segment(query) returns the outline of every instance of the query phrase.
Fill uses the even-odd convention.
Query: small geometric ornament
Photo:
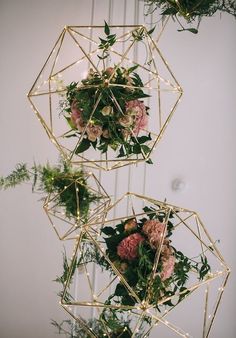
[[[132,193],[128,193],[107,209],[107,219],[101,219],[101,229],[92,225],[84,225],[76,242],[61,300],[62,307],[77,321],[81,331],[81,337],[149,337],[152,331],[157,337],[209,337],[212,326],[230,271],[223,258],[196,212],[178,207],[143,196]],[[189,312],[189,304],[191,309],[194,303],[194,314]],[[195,315],[195,321],[190,320],[189,315]],[[93,280],[96,275],[98,280]],[[116,216],[114,219],[114,207]]]
[[[63,178],[67,185],[63,187],[60,192],[51,192],[46,198],[43,207],[54,230],[60,240],[76,239],[80,231],[81,227],[85,224],[96,225],[97,219],[105,218],[105,210],[110,206],[110,198],[96,177],[93,173],[84,171],[80,178],[74,178],[73,175],[64,176]]]
[[[144,26],[105,26],[105,34],[103,26],[66,26],[60,35],[28,94],[28,97],[34,111],[50,139],[55,145],[65,160],[75,164],[83,164],[93,168],[101,168],[105,170],[110,170],[141,161],[147,161],[150,157],[152,152],[162,137],[182,95],[182,90],[168,64],[162,55],[151,35]]]

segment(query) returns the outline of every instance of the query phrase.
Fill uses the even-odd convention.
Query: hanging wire
[[[134,25],[137,25],[139,20],[139,1],[135,1],[134,4]],[[128,171],[128,187],[127,191],[130,192],[131,192],[132,188],[132,184],[133,170],[133,166],[129,166]],[[138,53],[137,44],[135,44],[134,47],[133,56],[133,60],[136,62],[138,58]],[[129,209],[129,199],[127,199],[127,205],[126,212],[128,215]]]
[[[143,183],[142,190],[142,194],[144,197],[146,193],[146,189],[147,173],[147,164],[145,161],[144,165],[143,174]],[[149,23],[150,27],[150,29],[153,25],[153,14],[152,12],[150,18],[151,16],[150,25]],[[150,104],[150,98],[148,98],[147,103],[148,107]],[[151,76],[149,73],[148,81],[150,81],[151,77]],[[144,200],[143,202],[143,208],[144,206]]]
[[[119,170],[115,170],[115,176],[114,193],[114,203],[118,198],[118,190],[119,174]],[[123,0],[123,20],[122,25],[125,26],[126,22],[127,4],[127,0]],[[115,205],[113,212],[113,219],[117,218],[116,217],[116,211],[117,209]],[[122,54],[124,53],[125,49],[125,42],[123,42],[122,45]],[[123,35],[125,32],[125,28],[123,28]]]

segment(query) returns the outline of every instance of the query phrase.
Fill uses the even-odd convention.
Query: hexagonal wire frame
[[[60,240],[71,240],[76,239],[80,232],[81,228],[85,223],[95,226],[98,219],[105,219],[106,213],[106,209],[109,207],[111,200],[110,198],[96,177],[92,172],[84,172],[83,180],[87,183],[84,184],[80,179],[71,178],[71,183],[64,187],[63,191],[59,193],[50,193],[45,199],[43,207],[50,222],[57,235]],[[77,205],[77,217],[68,217],[68,216],[64,207],[60,205],[58,199],[62,193],[74,185],[76,203]],[[95,201],[90,203],[90,209],[87,214],[85,220],[80,213],[79,190],[82,185],[87,191],[97,197]],[[67,176],[68,180],[70,180],[70,176]]]
[[[194,259],[196,245],[192,245],[188,242],[188,238],[194,240],[198,245],[197,256],[202,255],[208,258],[208,261],[211,266],[211,270],[203,280],[197,280],[196,272],[192,271],[188,283],[186,286],[188,292],[180,302],[167,310],[160,312],[155,308],[155,304],[149,303],[149,294],[147,291],[147,296],[145,300],[141,301],[133,289],[127,282],[120,270],[109,258],[106,254],[106,247],[99,231],[91,226],[84,226],[75,244],[74,252],[72,256],[69,275],[61,300],[61,306],[84,328],[90,337],[98,337],[88,325],[81,315],[85,313],[85,309],[91,308],[93,315],[100,315],[102,310],[107,309],[112,309],[118,311],[126,311],[136,322],[133,328],[133,332],[132,337],[136,337],[136,333],[142,328],[144,316],[150,318],[151,326],[143,333],[142,337],[147,337],[153,328],[158,328],[162,327],[170,329],[173,334],[184,337],[192,337],[189,333],[178,326],[165,319],[172,314],[172,310],[177,308],[188,299],[190,295],[195,295],[196,291],[203,290],[203,305],[199,320],[203,320],[202,331],[198,334],[204,338],[208,338],[221,300],[221,298],[230,273],[230,270],[197,213],[193,211],[179,207],[147,197],[132,193],[127,193],[111,206],[107,209],[107,219],[101,221],[101,226],[107,225],[112,226],[123,220],[138,218],[148,214],[148,212],[143,212],[142,208],[147,205],[155,207],[157,214],[165,212],[165,219],[163,223],[167,225],[171,212],[175,220],[173,234],[175,238],[173,242],[176,248],[175,242],[178,241],[181,246],[181,251],[186,252],[182,250],[183,243],[185,246],[185,250],[193,254]],[[84,250],[83,245],[86,245],[86,241],[94,246],[110,266],[113,273],[113,277],[107,277],[107,284],[105,284],[106,278],[104,269],[102,273],[102,285],[96,287],[90,275],[90,271],[95,271],[82,259],[83,271],[79,273],[75,276],[75,271],[73,267],[76,261],[77,257],[81,257],[81,250]],[[106,304],[106,298],[114,287],[116,282],[121,283],[128,291],[136,301],[135,306],[125,305],[121,305],[116,303]],[[156,254],[153,269],[153,273],[149,282],[150,287],[153,282],[156,268],[158,263],[163,242]],[[163,298],[158,301],[159,306],[169,300],[174,300],[177,295],[185,294],[186,290],[175,295]],[[87,291],[89,294],[88,299],[84,298],[85,291],[80,293],[78,285],[81,287],[87,283],[88,288]],[[66,297],[73,289],[76,295],[73,300],[68,300]],[[111,337],[104,322],[104,330],[107,330],[107,337]],[[114,218],[114,207],[119,216]],[[179,319],[184,319],[183,310]],[[79,284],[72,285],[77,278]],[[138,205],[140,210],[135,209]]]
[[[137,162],[148,160],[153,150],[161,139],[182,95],[182,90],[167,62],[158,48],[156,43],[143,25],[137,26],[110,26],[111,30],[115,30],[120,34],[117,38],[116,42],[109,51],[110,55],[109,59],[104,62],[97,58],[99,42],[99,37],[103,34],[104,26],[66,26],[60,35],[28,94],[29,100],[34,111],[50,139],[55,145],[65,160],[75,164],[84,164],[93,168],[101,168],[107,170],[114,169]],[[142,134],[148,135],[150,133],[152,139],[148,144],[150,151],[136,155],[127,155],[127,158],[117,158],[115,152],[111,150],[104,154],[97,150],[88,150],[81,154],[76,154],[76,150],[83,138],[85,131],[78,138],[68,138],[68,125],[65,120],[61,123],[58,110],[66,91],[65,84],[69,85],[73,80],[79,83],[85,77],[84,73],[91,69],[99,73],[108,67],[122,67],[127,68],[137,65],[144,84],[141,89],[150,96],[144,104],[150,106],[149,129],[142,129]],[[115,98],[112,89],[115,85],[111,83],[115,70],[106,83],[110,90],[111,99],[120,111],[122,110]],[[134,40],[134,35],[143,32],[142,42]],[[100,96],[91,113],[91,119],[99,102]],[[124,85],[123,87],[132,90],[132,86]],[[79,86],[80,90],[86,87]]]

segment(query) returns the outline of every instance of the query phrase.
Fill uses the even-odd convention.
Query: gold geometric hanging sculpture
[[[109,26],[105,23],[105,30],[103,26],[66,26],[60,35],[28,94],[33,109],[46,132],[65,160],[75,164],[83,164],[93,168],[101,168],[107,170],[114,169],[137,162],[149,160],[152,152],[160,140],[181,98],[182,90],[179,84],[157,46],[151,35],[144,26]]]
[[[60,240],[76,239],[83,225],[88,224],[96,226],[97,222],[97,219],[105,218],[105,210],[110,206],[110,198],[107,194],[94,174],[90,172],[83,172],[79,178],[77,174],[76,178],[72,175],[64,175],[63,180],[67,184],[58,192],[51,192],[46,198],[43,207],[55,232]]]
[[[107,209],[107,217],[105,221],[101,219],[101,230],[91,225],[83,225],[76,242],[74,251],[68,271],[64,274],[67,278],[62,294],[61,305],[71,316],[77,320],[82,336],[95,337],[148,337],[151,331],[159,337],[193,337],[191,332],[195,332],[195,337],[208,337],[210,333],[220,301],[229,276],[230,270],[197,213],[193,211],[178,207],[143,196],[132,193],[128,193]],[[190,314],[188,303],[189,299],[194,307],[194,312]],[[116,208],[116,216],[114,219],[114,208]],[[190,320],[193,315],[195,320]],[[96,274],[97,280],[93,280]]]

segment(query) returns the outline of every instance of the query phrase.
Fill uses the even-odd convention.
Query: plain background
[[[155,166],[147,166],[146,194],[162,200],[166,197],[170,202],[199,212],[209,231],[215,239],[220,239],[219,248],[233,271],[222,301],[212,333],[213,338],[234,338],[236,333],[235,310],[235,234],[236,156],[235,152],[236,98],[235,82],[236,74],[236,43],[235,39],[236,21],[228,15],[216,16],[202,21],[198,35],[177,32],[178,25],[171,21],[168,25],[161,39],[160,44],[162,50],[184,90],[184,96],[154,156]],[[35,117],[26,98],[27,93],[41,68],[52,46],[65,24],[74,24],[86,25],[91,18],[91,0],[40,0],[0,0],[0,104],[0,152],[1,156],[0,175],[5,175],[19,162],[27,162],[31,165],[35,159],[39,163],[44,163],[49,159],[52,163],[57,160],[58,154]],[[59,321],[66,318],[64,311],[60,308],[56,294],[58,287],[52,280],[61,272],[61,254],[63,247],[49,226],[39,200],[41,196],[31,194],[31,189],[28,184],[0,194],[0,338],[51,338],[57,336],[56,331],[50,324],[51,317]],[[103,25],[103,20],[108,18],[110,5],[110,23],[119,24],[123,19],[124,0],[95,0],[94,23]],[[184,182],[184,189],[178,192],[171,190],[172,182],[177,178]],[[102,182],[109,192],[113,190],[112,180],[102,174]],[[132,168],[131,190],[136,191],[137,176]],[[119,186],[127,186],[126,177],[121,171],[118,178]],[[134,23],[134,15],[131,9],[126,13],[126,23]],[[140,4],[139,23],[143,22],[142,2]],[[137,173],[144,179],[142,166]],[[133,0],[128,0],[130,8],[135,5]]]

